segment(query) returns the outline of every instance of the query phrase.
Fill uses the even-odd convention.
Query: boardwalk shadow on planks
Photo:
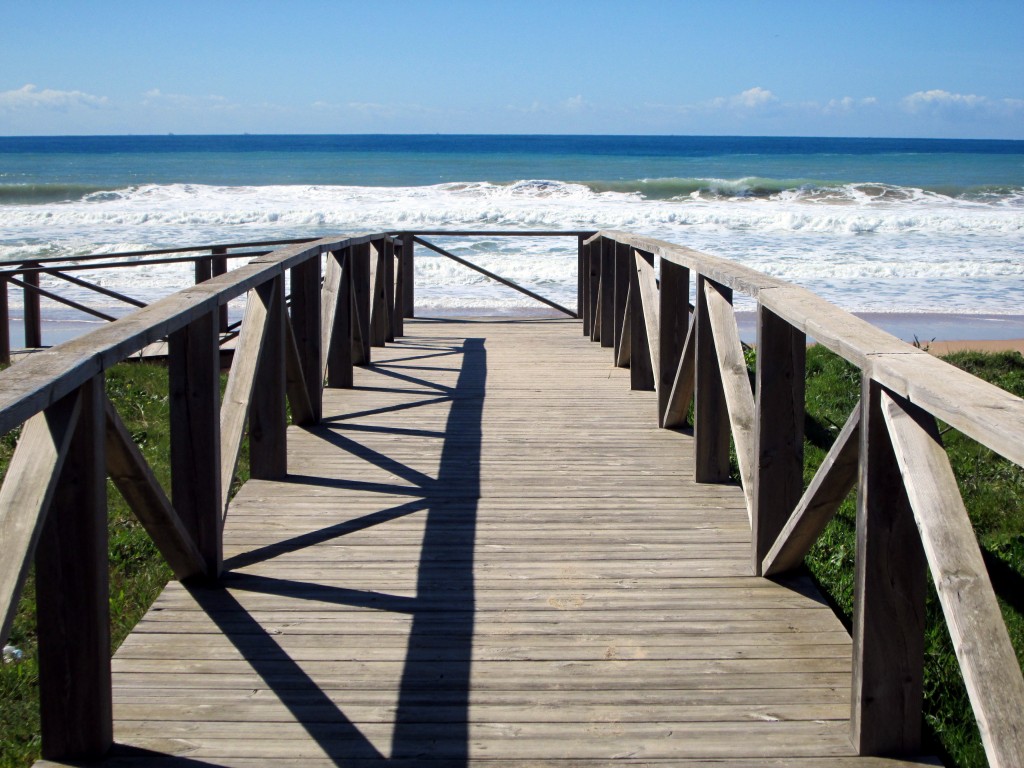
[[[445,765],[468,765],[468,715],[475,600],[473,577],[477,506],[480,494],[481,424],[488,363],[483,338],[467,338],[450,346],[451,360],[462,354],[456,384],[448,387],[423,381],[450,403],[436,480],[359,443],[360,429],[348,430],[352,436],[341,434],[339,418],[314,429],[333,448],[347,451],[415,486],[382,487],[369,484],[361,490],[405,493],[411,497],[408,503],[304,534],[229,559],[224,566],[234,569],[318,544],[410,514],[426,515],[425,528],[417,575],[415,598],[237,573],[226,573],[222,584],[231,589],[404,613],[412,618],[397,704],[390,754],[384,756],[304,670],[226,589],[192,589],[193,596],[255,671],[337,766],[377,760],[407,764],[418,759],[443,760]],[[292,475],[291,480],[308,484],[317,478]],[[349,487],[360,488],[355,480]]]

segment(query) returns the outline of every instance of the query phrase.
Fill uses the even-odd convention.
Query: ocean
[[[0,261],[196,244],[401,229],[620,229],[653,236],[731,259],[811,289],[847,310],[865,313],[1024,315],[1024,141],[632,136],[245,136],[0,137]],[[575,306],[575,239],[436,238],[439,245],[569,306]],[[422,248],[418,250],[417,297],[419,313],[520,313],[535,306],[527,299]],[[101,277],[104,284],[148,301],[185,286],[191,275],[180,267],[146,267]]]

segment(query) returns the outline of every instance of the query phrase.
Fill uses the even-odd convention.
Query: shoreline
[[[856,316],[909,343],[916,343],[933,354],[940,355],[968,349],[989,352],[1012,351],[1024,354],[1024,315],[916,313],[852,313]],[[419,317],[482,319],[486,317],[498,317],[504,319],[539,319],[564,318],[564,314],[544,308],[532,309],[501,310],[420,308]],[[44,346],[53,346],[78,337],[105,324],[101,321],[43,317],[42,325]],[[756,343],[756,314],[751,311],[737,311],[736,318],[741,340],[750,344]],[[24,328],[22,318],[12,316],[10,322],[11,347],[16,350],[22,348]]]

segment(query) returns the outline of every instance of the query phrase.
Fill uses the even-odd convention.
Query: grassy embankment
[[[994,581],[1019,659],[1024,656],[1024,471],[952,430],[943,436]],[[958,667],[934,593],[929,597],[925,671],[926,719],[934,750],[941,750],[949,763],[964,768],[986,764]],[[159,592],[170,573],[114,488],[110,486],[111,611],[113,643],[116,647]],[[29,766],[38,753],[38,730],[33,591],[29,582],[10,642],[25,652],[22,661],[0,666],[0,766]],[[124,365],[110,371],[106,388],[162,483],[169,487],[168,404],[166,370],[157,366]],[[809,481],[859,396],[859,372],[820,346],[808,351],[807,380],[807,438],[805,446],[805,481]],[[848,621],[851,616],[855,529],[852,494],[810,553],[806,564]],[[958,353],[947,360],[1020,396],[1024,396],[1024,359],[1019,355]],[[16,438],[8,434],[0,444],[0,464],[5,468]],[[244,454],[238,475],[248,474]]]
[[[110,602],[112,651],[117,647],[148,608],[171,576],[170,570],[112,483],[108,482],[110,574]],[[38,671],[36,652],[34,578],[29,577],[9,642],[23,653],[21,661],[0,664],[0,768],[19,768],[30,765],[39,756]],[[170,453],[168,381],[166,367],[151,364],[129,363],[117,366],[107,372],[106,390],[163,487],[170,489]],[[5,472],[17,439],[18,430],[0,439],[0,471]],[[236,474],[235,487],[248,476],[247,443],[245,443]]]
[[[992,578],[1019,661],[1024,665],[1024,471],[953,429],[942,436]],[[924,680],[926,733],[930,742],[927,747],[941,755],[947,764],[965,768],[983,767],[987,764],[945,622],[929,578]],[[859,371],[821,346],[808,349],[806,402],[805,483],[810,481],[860,395]],[[847,621],[852,617],[853,580],[855,548],[855,492],[851,494],[805,560],[809,569]],[[943,357],[946,361],[1019,396],[1024,396],[1024,357],[1015,353],[992,354],[957,353]]]

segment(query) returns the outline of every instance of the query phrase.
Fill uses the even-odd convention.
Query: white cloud
[[[218,95],[195,96],[186,94],[166,93],[157,88],[146,91],[143,95],[142,105],[149,107],[159,107],[179,109],[233,109],[239,106],[229,102],[225,97]]]
[[[10,111],[25,109],[44,109],[64,111],[76,106],[83,106],[91,108],[102,108],[108,104],[107,97],[97,96],[80,91],[66,91],[50,89],[38,90],[34,84],[26,84],[21,88],[0,93],[0,109]]]
[[[567,99],[563,104],[563,108],[568,111],[577,112],[588,106],[582,95],[577,95]]]
[[[731,105],[750,109],[754,109],[779,100],[770,90],[759,87],[753,87],[731,98],[730,101]]]
[[[973,109],[988,105],[991,101],[986,97],[973,94],[960,94],[938,89],[924,91],[918,91],[903,98],[903,104],[909,111],[914,112],[930,109],[947,109],[951,108],[966,109]]]
[[[827,114],[848,113],[859,107],[865,107],[877,105],[878,101],[876,97],[867,97],[858,99],[848,96],[837,99],[832,99],[824,106],[823,111]]]

